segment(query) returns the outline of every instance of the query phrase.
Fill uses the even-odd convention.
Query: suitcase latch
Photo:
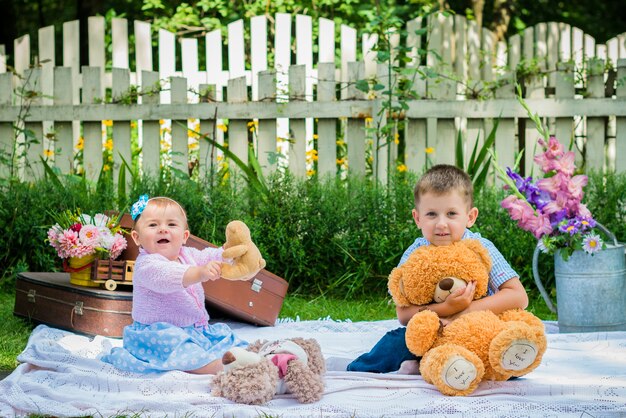
[[[83,315],[83,302],[81,301],[77,301],[76,303],[75,301],[74,312],[78,315]]]
[[[255,278],[252,283],[251,288],[254,291],[258,293],[259,291],[260,293],[263,283],[264,282],[260,280]]]
[[[28,301],[31,303],[35,303],[36,292],[37,291],[33,289],[29,289],[27,296]]]

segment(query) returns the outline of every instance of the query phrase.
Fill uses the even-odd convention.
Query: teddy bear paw
[[[477,370],[473,363],[458,354],[449,359],[442,369],[441,372],[441,380],[449,387],[455,390],[462,391],[468,389],[477,376]]]
[[[537,357],[538,353],[538,349],[535,343],[528,340],[523,339],[521,340],[512,341],[509,347],[502,352],[500,363],[503,369],[515,374],[515,373],[526,369],[532,365]]]

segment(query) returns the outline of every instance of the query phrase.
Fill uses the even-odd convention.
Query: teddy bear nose
[[[454,284],[454,280],[450,278],[445,278],[439,282],[439,288],[445,291],[446,291],[450,290],[453,286]]]
[[[223,355],[222,359],[222,363],[223,365],[227,365],[233,363],[236,359],[234,355],[229,351],[228,351]]]

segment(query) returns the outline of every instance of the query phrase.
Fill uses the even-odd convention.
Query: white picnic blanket
[[[289,417],[386,417],[400,416],[459,417],[626,417],[626,332],[606,332],[579,334],[559,334],[554,323],[547,323],[549,345],[541,366],[524,378],[503,382],[483,382],[470,397],[446,397],[418,376],[345,372],[345,365],[361,353],[368,350],[385,332],[398,326],[395,320],[368,322],[340,322],[328,320],[282,322],[273,327],[260,328],[239,323],[229,323],[247,341],[303,336],[316,338],[322,347],[329,370],[325,378],[326,388],[322,400],[312,404],[301,404],[289,395],[282,395],[262,406],[241,405],[210,395],[211,376],[200,376],[177,372],[158,373],[143,375],[123,372],[97,359],[113,346],[121,345],[121,340],[103,337],[92,338],[40,325],[33,332],[26,348],[18,359],[22,364],[0,384],[0,416],[7,417],[34,414],[57,416],[99,416],[128,415],[142,417],[256,417],[272,416]]]

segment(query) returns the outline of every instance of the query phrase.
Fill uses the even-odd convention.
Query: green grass
[[[19,353],[25,348],[28,338],[33,327],[26,321],[16,317],[13,315],[14,299],[14,294],[8,293],[0,292],[0,321],[3,325],[0,331],[0,370],[13,370],[18,364],[16,358]]]
[[[328,298],[323,296],[311,297],[295,294],[289,294],[285,299],[280,315],[281,318],[289,318],[303,320],[316,320],[322,318],[331,318],[335,320],[368,321],[390,319],[395,318],[395,308],[389,297],[385,298],[355,299],[344,300]],[[19,353],[23,351],[34,325],[25,320],[13,315],[14,293],[0,292],[0,322],[4,324],[0,329],[0,370],[5,371],[13,370],[18,364],[16,358]],[[557,316],[549,311],[541,297],[531,295],[529,310],[542,319],[554,320]]]

